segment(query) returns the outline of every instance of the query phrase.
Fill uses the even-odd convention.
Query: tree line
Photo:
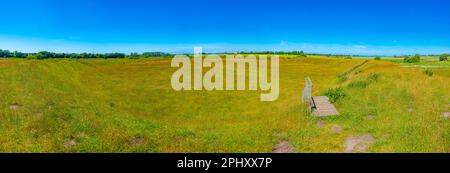
[[[21,53],[23,52],[4,50],[0,49],[0,58],[16,58],[39,59],[62,58],[72,58],[76,59],[87,58],[140,58],[163,57],[172,57],[173,55],[168,53],[160,52],[155,52],[133,53],[128,54],[120,53],[57,53],[45,51],[41,51],[36,53]],[[239,52],[233,52],[236,54],[268,54],[291,55],[295,55],[303,57],[306,57],[306,54],[302,51],[252,51],[246,52],[243,51]],[[412,56],[393,56],[399,58],[403,58],[405,63],[411,63],[420,62],[420,55],[416,55]],[[339,57],[350,58],[353,56],[360,56],[358,55],[343,55],[321,54],[308,54],[311,55],[334,56]],[[440,55],[428,55],[431,56],[439,56],[439,61],[444,61],[448,60],[448,54],[444,54]],[[223,54],[232,54],[226,52]],[[379,57],[375,59],[380,59]]]
[[[287,55],[291,55],[306,56],[306,54],[302,51],[241,51],[239,52],[233,52],[236,54],[270,54]],[[223,54],[232,54],[227,52],[226,52]]]
[[[57,53],[45,51],[41,51],[36,53],[21,53],[23,52],[4,50],[0,49],[0,58],[16,58],[39,59],[62,58],[72,58],[76,59],[87,58],[138,58],[161,57],[171,57],[172,54],[161,52],[155,52],[133,53],[129,54],[119,53]],[[306,57],[306,54],[302,51],[252,51],[246,52],[242,51],[240,52],[233,52],[239,54],[269,54],[292,55],[296,55]],[[232,54],[226,52],[224,54]],[[207,52],[203,54],[208,54]]]
[[[72,58],[76,59],[87,58],[141,58],[160,57],[164,57],[171,56],[171,54],[160,52],[155,52],[133,53],[129,54],[119,53],[58,53],[45,51],[41,51],[36,53],[21,53],[23,52],[4,50],[0,49],[0,58],[16,58],[39,59],[62,58]]]
[[[421,56],[418,54],[417,54],[413,56],[403,56],[403,62],[408,63],[417,63],[421,61]],[[447,61],[448,59],[448,54],[441,54],[443,55],[439,55],[439,61]]]

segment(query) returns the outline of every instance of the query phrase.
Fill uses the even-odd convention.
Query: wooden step
[[[339,113],[336,109],[334,105],[330,102],[328,97],[326,96],[314,96],[313,99],[316,107],[315,108],[313,111],[313,114],[314,116],[323,117],[337,115],[339,115]]]

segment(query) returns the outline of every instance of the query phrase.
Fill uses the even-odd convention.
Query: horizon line
[[[194,47],[202,47],[204,52],[213,53],[253,52],[263,52],[267,51],[274,52],[280,52],[303,51],[307,54],[342,55],[377,56],[399,56],[420,54],[421,55],[437,55],[450,53],[450,46],[446,45],[437,45],[433,46],[425,45],[403,45],[399,44],[389,45],[373,45],[361,43],[349,44],[334,44],[299,42],[280,41],[276,43],[261,43],[263,44],[253,43],[94,43],[84,42],[62,39],[53,39],[31,38],[4,36],[0,36],[0,48],[6,50],[17,51],[25,53],[36,53],[40,51],[45,51],[59,53],[110,53],[119,52],[128,54],[132,53],[155,52],[161,52],[173,54],[186,54],[193,53]]]
[[[374,54],[372,55],[350,54],[344,54],[326,53],[322,53],[306,52],[302,50],[282,51],[266,51],[262,50],[264,51],[248,51],[226,52],[228,51],[222,52],[201,52],[204,54],[259,54],[265,54],[278,53],[282,54],[285,53],[289,55],[295,52],[303,52],[305,56],[306,55],[330,56],[342,56],[365,57],[377,57],[375,56],[384,57],[392,57],[411,56],[415,55],[426,56],[437,56],[445,54],[450,54],[450,53],[446,53],[428,54],[424,54],[414,53],[410,54],[388,55],[378,55]],[[55,52],[43,50],[42,51],[30,52],[24,52],[15,50],[5,49],[0,48],[0,50],[7,51],[12,52],[10,53],[17,52],[25,54],[36,54],[40,52],[45,52],[61,54],[85,54],[83,53],[90,54],[111,54],[115,53],[127,55],[132,55],[130,54],[136,53],[141,55],[145,53],[161,53],[171,55],[191,55],[195,54],[191,52],[173,53],[162,51],[154,51],[132,52],[127,52],[129,53],[121,52],[101,52],[103,53],[97,52]]]

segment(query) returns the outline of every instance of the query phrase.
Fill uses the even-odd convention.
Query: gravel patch
[[[375,140],[371,134],[362,134],[364,135],[356,136],[357,137],[352,136],[347,138],[344,144],[345,146],[345,151],[343,151],[347,153],[362,152],[366,152],[369,147],[373,144]]]

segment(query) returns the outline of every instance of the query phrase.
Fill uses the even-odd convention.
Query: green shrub
[[[423,73],[426,75],[431,76],[433,76],[433,71],[430,69],[426,69]]]
[[[352,59],[352,57],[351,56],[347,56],[343,59]]]
[[[411,57],[409,56],[405,56],[404,58],[404,62],[407,63],[416,63],[420,62],[420,55],[416,54],[416,55]]]
[[[444,54],[440,56],[439,59],[441,61],[447,61],[448,59],[448,55],[446,54]]]
[[[336,76],[338,77],[338,82],[340,83],[344,82],[348,80],[348,76],[346,75],[340,75]]]
[[[342,98],[346,96],[346,95],[343,89],[339,87],[338,88],[334,88],[330,89],[327,90],[324,95],[328,96],[328,97],[330,100],[330,102],[334,103],[341,99]]]
[[[354,81],[349,84],[349,87],[354,88],[365,88],[371,84],[372,83],[377,81],[379,77],[379,74],[377,73],[370,73],[365,79]]]
[[[379,57],[375,57],[374,60],[381,60],[381,58]]]
[[[370,73],[367,78],[372,81],[374,81],[378,80],[379,76],[379,74],[377,73]]]
[[[368,81],[364,80],[356,80],[358,81],[354,81],[349,84],[349,87],[356,88],[366,88],[370,83]]]

